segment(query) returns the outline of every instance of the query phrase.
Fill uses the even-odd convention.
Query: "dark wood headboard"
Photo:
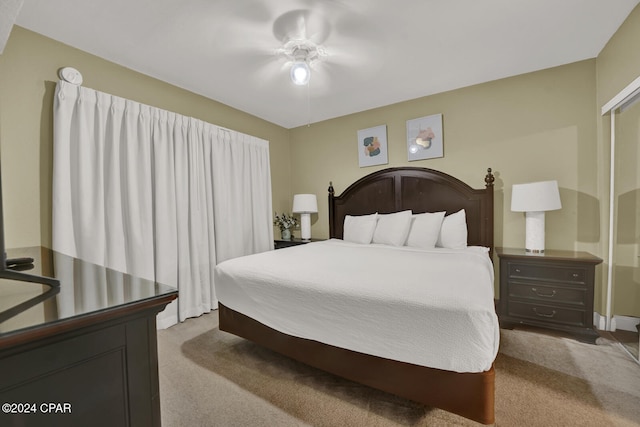
[[[410,209],[415,213],[446,211],[447,215],[465,208],[468,232],[468,244],[493,248],[493,187],[494,177],[489,167],[485,179],[485,189],[475,189],[458,179],[445,173],[427,168],[407,167],[399,167],[380,170],[365,176],[352,184],[339,196],[335,196],[332,183],[329,188],[329,233],[331,238],[342,238],[345,215],[362,215],[374,213],[390,213]]]

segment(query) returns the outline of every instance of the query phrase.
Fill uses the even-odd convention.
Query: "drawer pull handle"
[[[556,294],[556,290],[552,290],[552,292],[550,293],[542,293],[537,290],[537,288],[531,288],[531,291],[535,293],[537,296],[551,298],[555,296]]]
[[[520,273],[522,271],[518,268],[516,268],[515,271],[516,273]]]
[[[573,273],[572,276],[574,278],[578,278],[579,276],[579,274],[577,273]]]
[[[547,314],[548,313],[540,313],[538,312],[536,307],[533,308],[534,313],[538,316],[547,318],[551,318],[555,316],[556,312],[555,310],[552,310],[552,312]]]

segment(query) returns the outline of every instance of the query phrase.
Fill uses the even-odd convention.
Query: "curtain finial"
[[[82,74],[76,69],[72,67],[65,67],[60,69],[58,73],[60,78],[65,81],[72,84],[77,85],[81,85],[83,81]]]

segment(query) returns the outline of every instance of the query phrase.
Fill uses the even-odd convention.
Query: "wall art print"
[[[384,164],[388,163],[387,129],[385,124],[374,127],[357,131],[358,143],[358,150],[359,166],[364,167]]]
[[[443,137],[442,114],[436,114],[430,116],[409,120],[407,122],[407,145],[408,161],[420,160],[443,157]]]

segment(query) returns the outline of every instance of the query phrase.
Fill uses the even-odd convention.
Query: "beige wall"
[[[52,110],[53,95],[58,70],[65,66],[75,67],[83,74],[85,86],[199,119],[224,127],[269,140],[270,148],[274,209],[282,210],[289,205],[291,197],[290,180],[289,135],[288,130],[217,102],[165,83],[70,47],[19,27],[14,26],[6,47],[0,58],[0,135],[6,240],[7,247],[51,246]]]
[[[496,174],[496,245],[522,247],[524,243],[524,215],[510,211],[510,191],[512,184],[540,180],[558,179],[564,209],[547,213],[547,248],[596,250],[599,239],[598,204],[596,162],[597,151],[593,111],[595,104],[595,61],[589,60],[560,67],[491,82],[414,100],[293,129],[291,133],[292,192],[314,192],[320,197],[319,212],[313,223],[312,234],[316,237],[328,237],[326,197],[328,184],[331,180],[338,194],[356,179],[377,169],[407,165],[432,168],[455,175],[474,187],[481,188],[487,167],[492,167]],[[406,120],[438,113],[443,113],[444,158],[408,162],[406,151]],[[356,130],[387,124],[389,151],[389,164],[382,166],[358,168]]]
[[[614,194],[615,212],[614,216],[615,230],[614,234],[615,244],[613,254],[613,287],[612,314],[617,315],[640,317],[640,268],[638,264],[640,253],[640,165],[640,104],[637,104],[623,113],[616,113],[616,124],[615,189]],[[640,6],[633,11],[597,57],[597,111],[598,137],[600,153],[599,172],[601,179],[601,187],[606,190],[603,199],[603,219],[601,226],[604,235],[608,233],[608,195],[610,167],[610,114],[600,117],[600,108],[630,83],[640,76],[640,51],[637,44],[640,39]],[[606,260],[608,254],[605,242],[603,251]]]

